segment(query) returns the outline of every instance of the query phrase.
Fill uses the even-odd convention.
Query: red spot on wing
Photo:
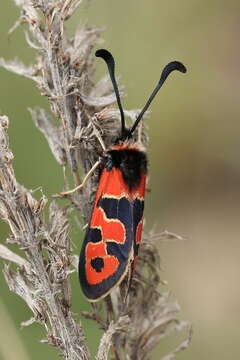
[[[101,195],[105,195],[112,196],[116,198],[120,197],[124,194],[129,194],[129,189],[123,179],[122,173],[119,169],[115,168],[114,168],[109,171],[106,169],[104,169],[101,175],[100,181],[98,189],[96,198],[98,199]]]
[[[107,255],[107,256],[103,258],[104,264],[103,269],[99,272],[98,272],[91,266],[91,262],[88,260],[86,263],[86,277],[89,284],[94,285],[100,283],[115,273],[119,265],[119,261],[116,257],[111,255]]]
[[[137,226],[136,232],[136,236],[135,240],[136,244],[139,244],[141,242],[142,234],[143,223],[143,219],[142,219]]]
[[[89,260],[90,260],[97,257],[102,257],[107,256],[106,245],[102,242],[97,243],[89,242],[86,246],[85,255],[86,253],[86,259]]]
[[[125,229],[123,224],[116,219],[107,219],[105,216],[103,208],[95,207],[91,221],[91,228],[101,228],[102,238],[104,242],[110,240],[114,241],[118,243],[124,243],[125,241]]]
[[[137,198],[144,198],[145,193],[146,181],[146,175],[142,174],[140,183],[138,187],[131,190],[125,182],[121,170],[117,169],[118,168],[114,168],[109,171],[106,169],[103,170],[100,180],[96,196],[96,200],[95,205],[101,196],[106,196],[117,198],[124,196],[131,201]]]

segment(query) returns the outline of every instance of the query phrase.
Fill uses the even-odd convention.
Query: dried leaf
[[[171,360],[180,352],[186,350],[189,346],[192,340],[193,332],[193,330],[191,326],[189,332],[187,339],[182,342],[174,351],[167,355],[162,358],[161,360]]]
[[[5,260],[10,261],[19,265],[19,266],[24,267],[27,272],[30,273],[31,271],[31,267],[29,262],[23,258],[13,252],[5,246],[0,244],[0,257]]]
[[[130,320],[128,316],[122,316],[115,322],[112,321],[104,334],[101,339],[98,352],[96,358],[98,360],[107,360],[109,351],[112,344],[112,338],[117,332],[121,332],[122,331],[126,332],[129,327]]]
[[[54,123],[52,119],[44,109],[38,108],[34,110],[33,109],[29,109],[30,112],[33,120],[35,124],[38,128],[44,135],[45,136],[51,150],[56,159],[59,163],[60,165],[64,165],[66,162],[66,153],[63,146],[62,134],[61,129],[58,128]]]
[[[0,66],[4,68],[9,71],[28,78],[37,81],[39,81],[35,74],[35,70],[33,66],[26,66],[18,60],[8,61],[7,61],[2,58],[0,58]]]

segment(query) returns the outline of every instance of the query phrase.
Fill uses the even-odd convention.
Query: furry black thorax
[[[113,149],[108,151],[105,160],[104,166],[109,172],[113,168],[117,168],[121,170],[125,182],[131,190],[138,187],[140,183],[142,175],[146,175],[147,171],[147,158],[145,152],[141,151],[137,149],[129,148],[123,149]]]

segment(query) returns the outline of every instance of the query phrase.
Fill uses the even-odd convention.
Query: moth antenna
[[[125,125],[125,119],[123,110],[120,98],[120,96],[117,84],[115,77],[115,61],[112,55],[108,50],[104,49],[100,49],[95,52],[95,56],[97,57],[101,57],[106,63],[108,68],[109,73],[113,86],[121,116],[121,138],[125,138],[124,137],[127,131]]]
[[[164,83],[165,81],[172,71],[176,70],[182,72],[182,73],[186,73],[187,69],[186,68],[181,62],[177,61],[173,61],[173,62],[168,63],[164,68],[161,74],[160,80],[147,101],[145,105],[140,113],[137,117],[132,127],[129,131],[129,137],[133,133],[138,125],[144,114],[146,112],[154,98]]]

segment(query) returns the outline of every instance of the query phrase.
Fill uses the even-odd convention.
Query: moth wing
[[[100,178],[96,199],[89,227],[86,233],[80,255],[79,266],[79,276],[81,285],[84,293],[90,301],[96,301],[107,295],[116,286],[122,281],[128,269],[130,261],[133,257],[133,250],[135,238],[134,221],[133,223],[134,210],[133,201],[129,193],[129,189],[125,184],[120,170],[114,168],[108,172],[105,168]]]

